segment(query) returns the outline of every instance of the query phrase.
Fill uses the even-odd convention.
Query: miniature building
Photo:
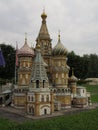
[[[50,36],[47,28],[46,21],[47,16],[45,12],[43,12],[41,16],[42,20],[42,24],[37,38],[36,41],[36,46],[33,50],[29,47],[27,42],[27,38],[25,38],[25,42],[22,48],[18,50],[19,67],[18,68],[18,82],[17,87],[15,87],[13,94],[13,106],[17,108],[24,108],[28,114],[32,115],[37,116],[48,114],[52,114],[55,110],[60,110],[73,107],[85,107],[89,105],[90,95],[91,94],[87,94],[86,89],[82,87],[77,87],[77,79],[74,75],[74,73],[73,72],[71,77],[69,77],[69,72],[70,68],[67,64],[67,50],[61,42],[60,35],[59,33],[58,37],[58,41],[55,47],[52,50],[52,45]]]

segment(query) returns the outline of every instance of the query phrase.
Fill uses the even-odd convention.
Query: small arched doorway
[[[44,113],[46,116],[47,112],[47,109],[44,109]]]

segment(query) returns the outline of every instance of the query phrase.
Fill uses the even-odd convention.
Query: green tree
[[[71,75],[71,70],[73,67],[74,69],[75,76],[81,79],[83,79],[91,77],[98,77],[98,55],[94,54],[87,55],[87,54],[82,56],[76,55],[73,51],[69,53],[68,56],[68,60],[67,64],[69,65],[71,69],[70,69],[69,76]]]
[[[89,59],[88,69],[87,76],[87,77],[91,78],[89,77],[98,77],[98,55],[94,54],[90,54]]]
[[[72,71],[71,73],[73,67],[74,69],[75,76],[78,76],[76,77],[81,78],[81,70],[82,66],[81,61],[81,57],[80,56],[75,54],[73,50],[72,52],[68,53],[68,57],[67,55],[68,59],[68,62],[67,63],[70,67],[70,69],[69,76],[71,76]]]
[[[1,43],[3,44],[0,44],[0,48],[1,46],[2,51],[5,61],[6,64],[5,67],[0,67],[0,78],[5,79],[9,79],[10,81],[13,77],[14,79],[15,69],[15,49],[10,45],[6,45],[5,43]]]

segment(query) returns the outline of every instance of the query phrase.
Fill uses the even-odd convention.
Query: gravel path
[[[30,120],[30,119],[21,115],[22,114],[14,113],[13,111],[11,112],[6,109],[8,108],[0,108],[0,116],[10,120],[13,121],[18,122],[16,123],[20,123]]]
[[[78,113],[91,110],[92,109],[98,109],[98,103],[93,104],[92,106],[85,108],[73,108],[65,110],[55,112],[51,115],[39,116],[40,117],[31,116],[27,115],[23,110],[19,110],[11,107],[0,107],[0,116],[10,120],[14,121],[18,123],[22,123],[26,121],[33,120],[34,121],[36,119],[43,119],[41,118],[46,119],[62,115],[69,115]]]

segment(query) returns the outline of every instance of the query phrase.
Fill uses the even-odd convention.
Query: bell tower
[[[44,59],[44,60],[47,64],[49,68],[51,64],[51,58],[52,48],[51,39],[47,28],[46,21],[47,16],[45,12],[45,11],[44,9],[42,15],[41,13],[42,22],[40,30],[38,36],[36,40],[36,47],[38,43],[40,46],[41,54]]]

